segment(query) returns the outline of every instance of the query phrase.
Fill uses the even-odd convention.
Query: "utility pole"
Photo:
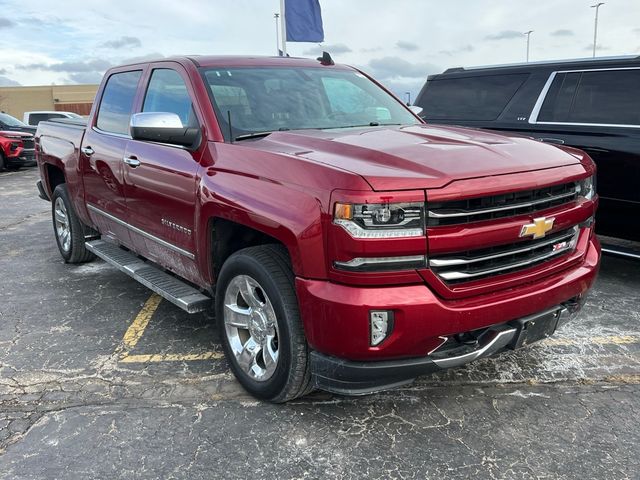
[[[524,32],[524,36],[525,34],[527,38],[526,49],[526,60],[527,64],[529,62],[530,52],[530,36],[534,31],[532,30],[528,30],[530,31]]]
[[[278,13],[274,13],[275,24],[276,32],[276,42],[277,46],[276,55],[280,56],[280,45],[279,30],[279,26],[278,21],[280,14]]]
[[[411,104],[411,92],[405,92],[405,95],[407,95],[407,106],[410,106]]]
[[[281,49],[285,58],[287,55],[287,47],[286,24],[285,0],[280,0],[280,20],[282,45]]]
[[[596,54],[597,39],[598,21],[599,8],[606,3],[600,2],[596,4],[591,6],[590,8],[595,8],[595,15],[594,30],[593,51],[593,58],[595,58]]]

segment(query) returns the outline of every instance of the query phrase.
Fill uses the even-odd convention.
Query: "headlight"
[[[577,186],[578,191],[578,195],[588,200],[592,200],[595,196],[596,192],[596,179],[595,175],[588,178],[578,181]]]
[[[336,203],[334,213],[334,224],[339,225],[355,238],[382,238],[405,237],[415,237],[424,235],[424,204],[420,203],[357,204]]]

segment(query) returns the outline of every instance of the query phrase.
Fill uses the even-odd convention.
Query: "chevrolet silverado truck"
[[[248,57],[183,57],[116,67],[106,73],[87,124],[68,120],[40,122],[36,137],[40,197],[51,200],[54,234],[61,256],[70,264],[100,257],[189,313],[213,307],[224,353],[237,380],[255,397],[284,403],[317,388],[344,394],[363,394],[412,382],[414,378],[543,339],[577,314],[598,272],[600,252],[593,221],[597,204],[593,162],[583,151],[478,130],[426,124],[387,90],[358,69],[333,63],[326,54],[320,60]]]

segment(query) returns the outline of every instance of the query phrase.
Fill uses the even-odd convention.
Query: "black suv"
[[[640,228],[636,222],[640,217],[640,57],[607,58],[534,63],[474,68],[453,68],[428,78],[415,103],[423,108],[422,117],[430,123],[452,124],[498,130],[531,136],[542,141],[576,147],[586,151],[598,165],[597,188],[600,198],[600,204],[597,216],[597,230],[600,234],[631,240],[640,240]]]
[[[34,135],[36,131],[36,127],[31,126],[24,123],[12,116],[4,112],[0,112],[0,131],[17,131],[30,133]]]

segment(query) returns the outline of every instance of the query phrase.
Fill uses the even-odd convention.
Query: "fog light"
[[[393,322],[394,318],[393,311],[370,311],[370,346],[377,346],[385,340],[391,332],[393,328]]]

